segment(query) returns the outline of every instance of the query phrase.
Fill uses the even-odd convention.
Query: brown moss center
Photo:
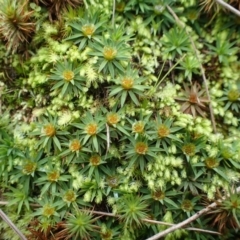
[[[97,155],[93,155],[89,160],[90,164],[93,166],[98,166],[101,162],[101,157],[100,156],[96,154]]]
[[[219,166],[219,164],[218,160],[212,157],[209,157],[205,159],[205,163],[206,167],[211,169]]]
[[[193,205],[191,201],[186,199],[185,201],[184,199],[181,205],[182,210],[187,211],[185,212],[189,212],[193,210]]]
[[[191,156],[195,155],[196,150],[196,146],[194,144],[190,143],[186,144],[182,147],[182,150],[186,155]]]
[[[24,164],[22,169],[23,173],[29,175],[35,172],[37,165],[37,164],[31,161],[28,161],[28,162]]]
[[[159,200],[163,200],[165,197],[165,193],[164,192],[160,190],[157,190],[152,193],[152,197],[153,199],[158,201]]]

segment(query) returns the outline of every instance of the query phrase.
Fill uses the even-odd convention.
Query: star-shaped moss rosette
[[[110,91],[109,93],[109,97],[113,97],[114,95],[117,99],[121,99],[120,100],[121,107],[123,107],[128,98],[130,100],[136,105],[139,105],[139,97],[143,97],[144,95],[144,91],[148,89],[149,89],[149,87],[145,85],[143,85],[143,83],[146,79],[143,77],[139,77],[138,73],[129,66],[128,67],[124,74],[120,75],[118,79],[114,81],[114,85],[109,87]]]
[[[39,221],[43,224],[42,227],[42,231],[46,233],[50,226],[55,223],[60,221],[61,217],[59,211],[60,213],[59,201],[53,196],[49,197],[49,195],[45,195],[41,197],[43,198],[38,198],[36,201],[39,206],[40,206],[36,211],[31,214],[32,217],[38,217]],[[49,227],[44,227],[47,226]]]
[[[182,56],[184,52],[189,52],[190,46],[189,37],[186,33],[185,29],[182,29],[178,27],[174,27],[171,29],[163,35],[162,39],[163,49],[162,49],[164,53],[169,59],[173,59],[177,56]]]
[[[179,147],[184,155],[185,155],[188,162],[190,161],[190,158],[196,156],[197,152],[198,154],[200,150],[204,148],[206,144],[206,140],[204,136],[194,136],[194,134],[189,134],[191,133],[187,132],[186,133],[184,136],[183,142],[176,142],[177,147]]]
[[[147,163],[153,161],[156,156],[157,152],[163,151],[163,149],[154,146],[151,142],[146,139],[140,137],[136,139],[135,140],[133,137],[129,137],[130,142],[124,151],[125,151],[125,157],[128,161],[127,166],[129,168],[133,167],[141,170],[142,174],[147,164]]]
[[[100,37],[100,35],[103,31],[102,25],[106,24],[106,18],[101,17],[101,12],[99,11],[94,12],[86,11],[83,17],[81,19],[81,17],[77,20],[69,24],[72,28],[73,30],[70,36],[64,40],[70,40],[74,41],[74,44],[78,45],[79,50],[85,49],[85,45],[86,47],[90,41],[93,41]]]
[[[229,36],[220,35],[216,36],[216,42],[215,46],[210,44],[206,44],[208,47],[210,51],[209,54],[213,55],[213,56],[218,58],[219,63],[223,64],[224,65],[229,65],[229,63],[237,60],[237,58],[238,47],[234,47],[236,46],[236,41],[230,42],[229,40],[230,36]],[[235,59],[234,56],[236,56],[236,57]]]
[[[207,97],[206,95],[205,97],[205,89],[201,89],[201,86],[196,82],[194,82],[190,87],[185,84],[184,85],[184,90],[182,90],[182,95],[184,96],[179,97],[175,97],[175,100],[180,101],[181,105],[181,111],[184,113],[190,114],[194,117],[196,117],[198,115],[205,117],[207,108],[206,103],[210,102],[209,101]]]
[[[155,186],[153,190],[147,190],[148,194],[145,195],[145,199],[146,199],[149,201],[149,205],[152,210],[153,210],[155,218],[161,214],[163,214],[164,210],[162,207],[163,206],[172,206],[176,207],[178,206],[172,199],[174,196],[181,195],[181,193],[175,190],[173,190],[171,185],[167,185],[169,186],[161,188],[156,187]],[[154,211],[157,207],[158,211]]]
[[[109,139],[110,137],[114,138],[118,138],[119,134],[120,136],[122,135],[129,136],[129,134],[127,130],[121,123],[122,117],[123,119],[123,114],[121,114],[121,110],[118,112],[115,111],[117,110],[114,110],[110,112],[105,112],[106,117],[106,121],[109,129],[109,133],[107,134],[110,134]],[[110,138],[108,141],[110,142]]]
[[[120,216],[120,219],[124,222],[125,226],[125,227],[134,226],[141,226],[144,224],[141,220],[148,217],[148,212],[149,212],[147,200],[142,196],[131,194],[126,194],[128,195],[124,195],[121,199],[119,198],[116,204],[117,212]]]
[[[130,49],[128,45],[126,43],[126,38],[124,37],[114,41],[111,37],[109,38],[99,38],[95,40],[97,41],[91,42],[89,44],[90,49],[91,47],[91,51],[89,53],[90,56],[94,56],[98,57],[97,65],[98,67],[98,71],[103,73],[104,74],[110,74],[112,78],[113,77],[118,73],[123,73],[125,70],[123,65],[124,61],[126,64],[130,59]]]
[[[174,124],[174,119],[170,118],[166,118],[165,120],[162,119],[160,115],[159,114],[156,118],[156,121],[152,122],[152,131],[149,131],[149,133],[151,133],[155,142],[156,142],[156,146],[157,148],[161,146],[168,155],[168,151],[170,145],[171,146],[173,142],[181,142],[181,139],[175,135],[183,127],[175,127]]]
[[[67,219],[66,220],[66,224],[64,224],[65,228],[68,233],[68,237],[75,239],[89,239],[93,237],[97,237],[95,233],[99,231],[98,228],[99,228],[95,222],[97,221],[98,217],[94,218],[90,212],[86,212],[78,210],[77,208],[75,212],[74,210],[74,214],[69,214]]]
[[[80,129],[79,134],[83,144],[88,148],[91,149],[96,152],[101,153],[101,151],[104,147],[107,140],[106,136],[104,132],[106,122],[104,118],[101,114],[100,112],[96,112],[93,116],[91,113],[87,112],[85,117],[82,118],[80,123],[72,123],[71,125],[79,129]]]
[[[221,101],[225,103],[224,109],[226,112],[229,108],[230,109],[238,113],[239,113],[240,107],[240,93],[239,89],[235,88],[228,88],[230,89],[225,89],[224,94],[223,92],[223,97],[218,100]]]
[[[16,164],[15,168],[16,170],[14,175],[12,178],[13,182],[17,182],[22,185],[22,186],[21,190],[27,194],[34,188],[34,185],[32,185],[34,179],[38,178],[37,170],[42,167],[41,159],[43,158],[43,150],[40,150],[38,153],[34,151],[32,152],[31,153],[28,149],[25,155],[21,156],[21,162],[17,164]]]
[[[53,74],[49,76],[49,79],[56,81],[57,81],[51,89],[52,90],[59,90],[60,94],[64,96],[72,94],[76,96],[79,96],[81,92],[85,92],[87,88],[84,85],[84,78],[80,76],[80,67],[75,67],[73,63],[66,61],[64,62],[58,62],[52,72]]]
[[[45,161],[46,165],[42,167],[39,171],[39,173],[40,177],[39,177],[34,181],[35,185],[36,186],[40,186],[39,189],[41,193],[40,196],[44,196],[44,195],[49,193],[51,195],[56,196],[56,194],[61,190],[59,189],[64,189],[66,186],[66,182],[70,181],[71,177],[67,172],[63,172],[63,168],[62,170],[54,161],[56,161],[56,158],[52,157],[48,157],[44,159],[41,161]]]
[[[70,133],[61,129],[60,129],[57,123],[57,118],[53,117],[49,114],[48,113],[48,118],[42,117],[39,123],[37,123],[37,127],[34,131],[29,134],[31,136],[35,136],[40,139],[39,140],[37,146],[37,148],[42,149],[49,153],[52,151],[56,152],[62,150],[61,144],[65,135],[66,136]]]
[[[210,182],[214,175],[218,175],[218,177],[228,183],[230,182],[230,180],[227,174],[228,166],[225,165],[225,162],[222,157],[220,153],[214,154],[216,155],[211,155],[207,153],[203,152],[202,155],[202,161],[193,165],[196,167],[202,167],[202,172],[203,170],[206,177],[204,178]]]
[[[152,128],[151,121],[152,113],[147,114],[140,113],[138,118],[136,117],[135,119],[127,118],[127,120],[129,123],[127,126],[128,131],[131,132],[132,136],[136,139],[141,136],[144,137],[145,137],[150,140],[151,138],[152,140],[152,134],[151,132]]]
[[[105,176],[105,174],[104,169],[105,171],[104,165],[106,165],[108,163],[104,160],[106,160],[106,156],[102,156],[97,153],[91,153],[93,154],[89,154],[85,159],[82,158],[81,160],[80,158],[75,161],[75,163],[80,164],[82,165],[81,170],[80,169],[79,173],[86,176],[90,179],[94,179],[97,181],[95,182],[100,182]]]
[[[184,218],[189,217],[198,211],[202,209],[202,207],[198,207],[200,206],[197,204],[200,200],[201,197],[199,196],[193,196],[187,192],[186,191],[184,195],[183,193],[182,199],[177,201],[178,207],[178,208],[174,210],[178,211],[178,210],[183,213],[182,214],[180,213],[175,215],[175,217],[180,216]],[[172,210],[175,208],[172,208],[168,210]],[[185,215],[187,216],[184,216]]]
[[[69,139],[67,143],[67,141],[62,143],[62,147],[63,146],[67,147],[67,149],[60,153],[59,157],[62,157],[64,161],[68,165],[76,160],[76,159],[81,158],[85,159],[86,158],[86,154],[87,152],[91,152],[91,150],[87,148],[82,144],[82,140],[80,140],[80,136],[76,134],[73,134]]]

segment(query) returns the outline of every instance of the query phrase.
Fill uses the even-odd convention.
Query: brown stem
[[[0,217],[14,230],[19,236],[21,240],[27,240],[27,239],[13,223],[5,213],[0,209]]]
[[[215,0],[218,4],[230,11],[232,12],[239,17],[240,17],[240,11],[239,11],[227,3],[222,0]]]
[[[181,222],[167,229],[166,230],[159,233],[145,240],[156,240],[178,229],[182,228],[197,219],[202,215],[206,213],[212,209],[213,208],[217,207],[218,203],[221,203],[226,197],[223,198],[218,200],[219,201],[213,202],[213,203],[209,205],[205,208],[196,213],[192,216]],[[236,193],[238,193],[240,192],[240,188],[239,186],[236,190]]]
[[[106,216],[120,218],[120,215],[115,214],[113,213],[98,211],[93,210],[89,210],[85,209],[84,211],[86,211],[92,213],[96,215]],[[149,223],[162,225],[169,226],[175,226],[174,224],[160,221],[149,219],[142,219],[143,222],[145,222]],[[183,228],[187,230],[194,231],[203,232],[217,235],[221,235],[221,233],[213,231],[205,230],[198,228],[194,228],[191,227],[187,228]],[[6,201],[0,201],[0,205],[6,205],[9,203]],[[38,204],[31,204],[29,205],[36,208],[40,207],[40,205]]]
[[[196,46],[189,32],[185,29],[186,32],[191,42],[191,44],[195,53],[197,59],[200,65],[200,68],[203,80],[206,90],[207,97],[209,102],[209,106],[210,116],[214,133],[217,133],[215,120],[214,116],[213,109],[211,102],[211,98],[209,92],[208,85],[204,69],[201,63]],[[172,9],[172,8],[167,5],[167,7],[169,11],[172,15],[174,18],[176,22],[180,27],[184,28],[184,24],[182,22],[175,13]]]

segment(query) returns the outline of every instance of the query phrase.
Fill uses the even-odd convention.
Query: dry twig
[[[117,215],[113,213],[105,212],[101,211],[89,210],[84,209],[84,211],[86,211],[96,215],[106,216],[120,218],[120,215]],[[143,222],[168,226],[175,226],[174,224],[160,221],[149,219],[142,219]],[[212,234],[217,235],[221,235],[221,233],[213,231],[206,230],[198,228],[189,227],[184,229],[191,231],[203,232]],[[7,205],[8,203],[8,201],[0,201],[0,205]],[[41,206],[38,204],[31,204],[29,205],[35,208],[37,208]]]
[[[27,239],[16,226],[16,225],[13,224],[13,223],[5,213],[0,209],[0,217],[14,230],[19,236],[21,240],[27,240]]]
[[[189,218],[167,229],[166,230],[159,233],[145,240],[156,240],[178,229],[182,228],[197,219],[202,215],[208,212],[212,209],[216,207],[217,207],[218,203],[221,203],[225,198],[221,199],[217,200],[219,201],[214,202],[205,208],[201,210]],[[240,188],[239,186],[236,190],[236,193],[238,193],[240,192]]]
[[[233,7],[229,4],[225,2],[222,0],[215,0],[218,4],[230,11],[232,12],[239,17],[240,17],[240,11],[239,11]]]
[[[200,68],[204,84],[206,89],[206,93],[209,103],[209,108],[211,120],[214,132],[215,133],[217,132],[216,127],[215,119],[214,117],[213,110],[211,102],[211,98],[209,92],[208,85],[204,69],[201,63],[197,50],[196,46],[189,32],[185,29],[186,32],[191,42],[191,44],[195,53],[197,59],[200,65]],[[172,9],[171,7],[167,6],[167,7],[169,11],[172,15],[174,18],[176,22],[180,27],[184,28],[184,25]]]

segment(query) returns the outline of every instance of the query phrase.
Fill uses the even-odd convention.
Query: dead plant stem
[[[156,240],[167,235],[168,234],[178,229],[182,228],[197,219],[202,215],[208,212],[212,209],[216,207],[217,207],[218,203],[220,203],[229,196],[227,196],[223,198],[216,201],[209,205],[205,208],[201,210],[185,220],[167,229],[166,230],[159,233],[145,240]],[[238,193],[240,192],[240,188],[239,186],[236,190],[236,193]]]
[[[233,7],[231,5],[227,3],[222,0],[215,0],[218,4],[230,11],[239,17],[240,17],[240,11],[239,11]]]
[[[3,211],[0,209],[0,216],[9,226],[10,227],[18,234],[21,240],[27,240],[27,239],[16,226]]]
[[[86,211],[93,214],[97,215],[113,217],[118,218],[122,217],[121,216],[113,213],[107,212],[84,209],[84,211]],[[160,221],[149,219],[142,219],[143,222],[168,226],[175,226],[174,224]],[[222,235],[219,232],[211,231],[198,228],[194,228],[190,227],[189,228],[185,228],[186,230],[202,232],[208,233],[216,235]],[[8,201],[0,201],[0,205],[7,205],[8,203]],[[37,208],[41,206],[38,204],[31,204],[29,205],[35,208]]]
[[[211,99],[209,92],[208,86],[208,82],[206,78],[205,72],[200,60],[196,46],[189,32],[188,32],[186,28],[185,30],[191,42],[192,47],[195,53],[197,59],[200,65],[200,68],[203,80],[206,90],[207,97],[209,102],[209,108],[210,116],[214,133],[218,132],[217,131],[216,128],[216,124],[212,106]],[[172,9],[171,7],[167,6],[167,7],[169,11],[172,15],[174,18],[176,22],[180,27],[184,28],[184,24],[183,23],[178,17]]]

